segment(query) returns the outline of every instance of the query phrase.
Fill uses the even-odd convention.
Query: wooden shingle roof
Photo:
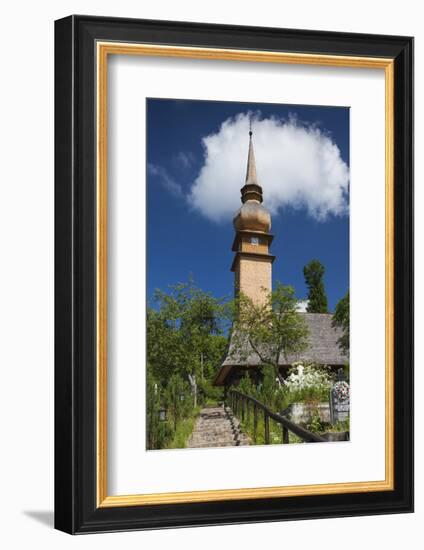
[[[318,365],[323,365],[335,367],[346,365],[348,358],[342,354],[338,344],[338,340],[342,333],[339,329],[332,327],[332,314],[300,313],[303,316],[308,328],[308,335],[309,345],[303,352],[279,358],[281,367],[288,367],[297,362],[314,363]],[[222,386],[226,384],[227,380],[231,380],[231,373],[241,369],[247,369],[260,366],[260,360],[257,354],[251,347],[246,338],[246,349],[242,354],[238,354],[234,349],[234,339],[230,339],[230,343],[227,355],[215,377],[214,384],[218,386]]]
[[[347,361],[347,357],[343,355],[337,342],[342,334],[340,330],[332,327],[332,314],[300,313],[307,324],[309,345],[303,352],[285,357],[280,357],[280,362],[281,366],[288,366],[298,361],[302,361],[324,365],[344,365]],[[241,354],[237,354],[234,350],[234,346],[231,341],[227,355],[221,367],[236,366],[260,366],[260,360],[256,352],[255,353],[246,339],[246,346],[249,346],[250,350],[246,350]]]

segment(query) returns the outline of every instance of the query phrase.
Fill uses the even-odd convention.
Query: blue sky
[[[155,288],[166,290],[171,284],[186,282],[191,275],[196,285],[218,297],[233,296],[233,274],[230,270],[233,255],[231,247],[234,236],[232,218],[239,205],[240,188],[244,185],[248,145],[247,112],[252,116],[256,159],[259,179],[264,191],[264,203],[272,212],[272,232],[275,237],[270,252],[276,256],[273,266],[273,280],[293,285],[300,300],[307,295],[302,267],[312,259],[319,259],[326,267],[325,284],[331,311],[349,287],[349,225],[347,187],[349,159],[349,108],[183,100],[147,99],[147,294],[150,301]]]

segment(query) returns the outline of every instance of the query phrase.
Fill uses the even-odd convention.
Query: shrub
[[[334,376],[328,367],[318,367],[312,364],[308,365],[299,364],[290,369],[288,376],[285,381],[285,388],[288,393],[290,398],[290,402],[300,401],[321,400],[328,401],[328,395],[334,380]]]

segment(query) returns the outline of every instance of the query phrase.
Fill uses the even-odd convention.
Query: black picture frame
[[[71,534],[145,529],[397,513],[413,511],[413,38],[405,37],[267,28],[82,16],[73,15],[55,22],[55,527]],[[96,160],[95,45],[98,40],[290,52],[343,56],[380,57],[393,59],[395,71],[394,92],[394,309],[394,490],[356,493],[139,506],[97,507],[96,452]]]

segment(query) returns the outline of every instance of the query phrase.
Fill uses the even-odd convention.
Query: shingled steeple
[[[271,228],[271,217],[269,211],[262,205],[263,199],[263,191],[258,182],[251,126],[249,132],[249,144],[246,177],[245,185],[241,189],[241,198],[242,206],[236,214],[233,221],[236,234],[232,250],[236,252],[231,269],[235,274],[235,294],[241,291],[254,301],[259,303],[265,301],[266,293],[271,291],[271,266],[275,256],[269,255],[269,246],[273,238],[269,232]]]

